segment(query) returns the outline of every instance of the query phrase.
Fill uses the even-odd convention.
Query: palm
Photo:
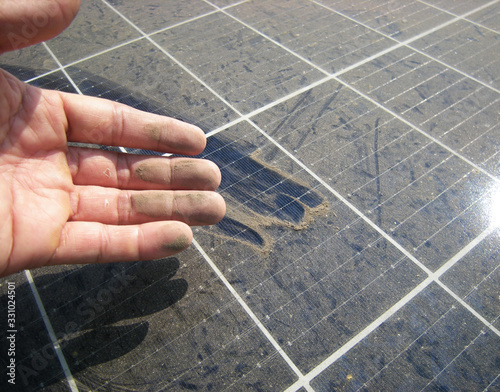
[[[155,258],[175,253],[188,245],[191,238],[191,232],[185,224],[210,224],[220,220],[224,212],[224,204],[220,197],[212,192],[219,185],[220,173],[210,162],[180,158],[145,158],[89,149],[68,148],[66,141],[95,142],[191,154],[199,153],[204,147],[204,136],[198,128],[174,120],[137,111],[111,102],[52,91],[44,91],[22,83],[7,73],[0,70],[0,223],[0,274],[7,274],[22,269],[61,263],[129,260]],[[196,197],[191,197],[194,190],[198,190]]]
[[[63,228],[71,214],[70,198],[74,188],[66,159],[66,143],[65,124],[59,121],[64,118],[60,105],[49,100],[56,98],[50,94],[42,94],[41,90],[28,88],[3,72],[0,82],[0,91],[2,104],[0,108],[0,119],[2,126],[0,137],[0,190],[1,194],[0,219],[3,223],[0,230],[0,254],[7,255],[12,259],[23,259],[27,264],[21,267],[31,267],[40,257],[42,262],[47,262],[57,249]]]

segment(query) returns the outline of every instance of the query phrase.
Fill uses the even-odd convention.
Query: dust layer
[[[262,254],[268,254],[273,250],[274,241],[268,230],[271,227],[281,227],[297,231],[307,230],[318,216],[324,216],[330,213],[328,201],[322,194],[314,189],[275,167],[271,166],[259,159],[259,150],[248,156],[271,174],[280,178],[280,185],[286,184],[275,191],[262,192],[255,196],[259,204],[266,207],[263,212],[250,203],[240,201],[231,195],[223,194],[226,200],[227,210],[225,218],[217,225],[209,229],[211,234],[221,239],[235,241],[243,244]],[[255,185],[249,179],[243,186],[250,190]],[[274,209],[274,213],[269,213],[270,208]],[[306,194],[314,196],[305,198]],[[279,213],[286,210],[287,214]]]

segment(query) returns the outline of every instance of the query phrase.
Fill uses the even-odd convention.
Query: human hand
[[[20,270],[55,264],[105,262],[154,259],[172,255],[188,247],[192,239],[191,225],[207,225],[217,223],[225,214],[225,202],[215,191],[221,180],[219,168],[209,161],[186,158],[144,157],[94,149],[68,147],[68,141],[140,148],[195,156],[204,149],[206,141],[204,133],[198,128],[174,119],[143,112],[106,100],[46,90],[24,84],[8,73],[0,69],[0,277]],[[4,14],[0,8],[0,19]]]

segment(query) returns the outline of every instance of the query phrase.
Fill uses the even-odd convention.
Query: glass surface
[[[207,133],[207,147],[201,156],[218,164],[223,175],[219,192],[227,199],[227,216],[216,226],[194,228],[195,243],[183,253],[167,259],[143,262],[45,268],[0,279],[0,312],[7,313],[8,281],[16,283],[18,318],[18,383],[10,390],[29,391],[317,391],[420,391],[443,390],[494,391],[500,387],[500,103],[498,55],[500,7],[485,1],[327,0],[317,1],[170,1],[94,0],[84,3],[75,23],[59,37],[29,49],[0,56],[0,65],[23,80],[39,87],[106,98],[147,111],[175,117],[198,124]],[[7,366],[8,339],[0,340],[0,366]],[[127,153],[160,154],[128,147]]]

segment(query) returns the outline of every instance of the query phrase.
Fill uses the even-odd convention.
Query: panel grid
[[[72,390],[122,390],[127,384],[138,390],[281,390],[291,391],[370,390],[405,388],[422,390],[463,385],[471,374],[482,381],[468,387],[492,391],[498,383],[499,304],[493,292],[498,284],[498,235],[494,220],[487,215],[495,200],[499,169],[495,110],[499,101],[494,57],[477,67],[476,56],[492,51],[499,33],[472,18],[500,1],[450,6],[451,2],[359,1],[290,1],[190,2],[190,11],[169,25],[159,17],[150,33],[140,28],[150,17],[118,0],[86,4],[86,15],[105,8],[103,25],[118,18],[127,37],[117,36],[102,48],[87,47],[75,57],[61,61],[62,45],[55,40],[43,45],[58,66],[29,79],[30,83],[71,91],[66,79],[78,93],[109,97],[149,111],[182,117],[204,127],[209,141],[204,156],[218,163],[224,176],[221,191],[228,202],[228,218],[215,227],[195,229],[195,244],[160,280],[152,282],[144,263],[105,268],[106,278],[95,285],[81,284],[92,268],[53,269],[54,278],[37,271],[33,275],[55,332],[68,326],[67,316],[97,297],[96,317],[75,319],[80,335],[71,340],[72,353],[65,345],[67,337],[53,344],[61,346],[69,366],[68,382]],[[183,96],[171,99],[154,89],[165,84],[161,76],[128,81],[92,75],[105,71],[107,61],[121,61],[147,47],[154,55],[147,63],[187,77],[195,103]],[[475,40],[484,46],[474,53],[467,39],[450,49],[453,30],[462,23],[487,32]],[[176,295],[162,311],[147,303],[146,294],[162,285]],[[119,274],[129,277],[122,296],[102,305],[99,299]],[[59,302],[51,291],[71,280],[82,286],[69,303]],[[106,355],[135,335],[144,338],[137,343],[144,355],[132,347],[107,359]],[[78,354],[82,344],[102,341],[109,328],[108,345]],[[187,308],[195,304],[212,308],[197,316]],[[480,261],[476,277],[467,275],[467,266]],[[174,329],[169,333],[156,327],[166,322]],[[47,392],[61,385],[49,380]],[[468,57],[449,57],[462,49]],[[168,356],[178,349],[178,364]],[[136,324],[123,324],[128,317],[139,320]],[[413,308],[420,316],[418,323],[410,313]],[[468,281],[468,290],[461,290],[461,280]],[[196,287],[178,286],[184,279]],[[478,353],[488,349],[488,360]],[[64,379],[62,370],[52,380]],[[139,63],[131,59],[129,71]],[[142,306],[147,318],[138,315]],[[473,124],[474,134],[465,132]],[[386,345],[396,338],[397,346]]]

